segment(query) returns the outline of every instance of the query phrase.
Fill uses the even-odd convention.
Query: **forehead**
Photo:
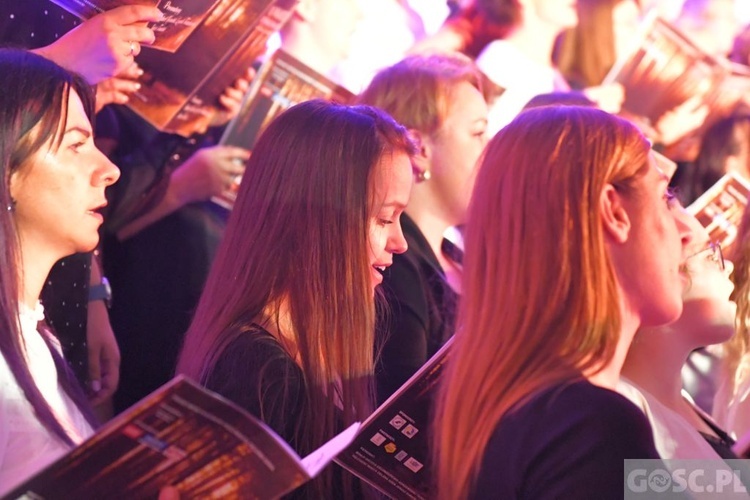
[[[379,202],[383,204],[389,204],[405,206],[408,201],[413,179],[413,172],[410,158],[405,152],[399,151],[394,152],[387,152],[381,158],[376,168],[375,174],[373,177],[373,188]]]

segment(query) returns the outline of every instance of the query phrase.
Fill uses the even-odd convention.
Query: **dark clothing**
[[[121,352],[121,373],[119,386],[114,398],[115,412],[121,412],[170,380],[173,375],[178,353],[204,285],[224,229],[229,212],[210,202],[188,204],[145,228],[127,240],[120,242],[115,233],[129,223],[148,212],[160,202],[166,192],[171,174],[200,147],[214,143],[210,135],[192,137],[187,139],[177,135],[159,132],[132,111],[122,106],[108,106],[99,116],[97,122],[97,143],[121,170],[121,179],[107,190],[108,207],[103,234],[103,259],[105,271],[111,283],[113,296],[110,318]]]
[[[404,254],[393,254],[393,264],[384,272],[383,293],[387,302],[385,313],[379,309],[377,334],[385,338],[376,372],[379,404],[383,402],[398,389],[431,357],[439,350],[454,332],[455,314],[458,296],[450,287],[438,260],[418,226],[404,213],[401,217],[402,229],[409,248]]]
[[[314,450],[301,450],[298,437],[305,422],[309,417],[307,399],[308,392],[302,371],[276,339],[258,325],[253,324],[237,332],[217,360],[206,383],[206,387],[226,397],[261,419],[303,456]],[[365,490],[359,481],[355,479],[350,487],[354,491],[344,492],[343,476],[348,473],[335,464],[331,464],[333,477],[333,489],[325,498],[357,498],[374,497],[373,493]],[[318,498],[311,486],[311,482],[293,491],[287,498],[300,499]]]
[[[88,295],[92,256],[91,252],[69,256],[62,259],[53,266],[41,292],[40,300],[44,306],[46,321],[60,341],[64,356],[83,387],[88,387],[88,356],[87,333]]]
[[[300,449],[295,430],[298,424],[306,420],[306,393],[303,373],[300,368],[278,342],[275,338],[259,326],[254,325],[239,334],[230,342],[216,362],[206,383],[206,387],[226,397],[263,421],[296,450]]]
[[[510,499],[519,498],[593,499],[622,498],[624,490],[624,459],[658,459],[650,426],[642,411],[618,393],[596,386],[585,380],[564,385],[558,385],[542,391],[527,402],[504,416],[496,428],[487,446],[480,472],[471,497],[479,499],[494,498]]]
[[[34,49],[45,46],[50,44],[81,23],[80,19],[48,0],[0,0],[0,43],[5,46]]]

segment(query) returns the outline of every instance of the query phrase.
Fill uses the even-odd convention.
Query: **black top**
[[[271,334],[256,324],[251,324],[238,331],[218,358],[206,383],[206,387],[228,398],[262,420],[303,457],[312,450],[300,450],[298,427],[308,418],[307,389],[302,371],[286,351]],[[378,498],[376,494],[355,478],[348,488],[352,491],[345,491],[344,475],[349,473],[336,464],[331,464],[332,472],[333,491],[326,493],[326,498]],[[286,497],[296,499],[310,499],[317,498],[311,483],[306,483]]]
[[[178,352],[205,283],[226,223],[229,212],[209,201],[188,204],[153,223],[125,241],[119,241],[116,232],[160,203],[167,190],[171,174],[200,147],[215,143],[211,133],[187,138],[158,131],[139,116],[124,106],[109,105],[97,116],[96,131],[97,143],[121,170],[120,180],[107,189],[108,205],[102,232],[104,270],[112,286],[113,299],[109,317],[121,351],[121,372],[119,386],[114,398],[115,412],[123,411],[173,378]]]
[[[618,393],[594,385],[584,380],[566,385],[558,385],[541,392],[524,404],[502,418],[488,444],[472,497],[477,499],[496,498],[509,499],[524,498],[594,499],[622,498],[624,490],[624,459],[658,459],[650,426],[642,411]]]
[[[384,312],[379,308],[378,339],[384,342],[379,363],[376,370],[378,395],[378,402],[382,403],[399,388],[431,357],[439,350],[454,332],[455,314],[458,296],[450,287],[438,260],[426,239],[412,219],[405,214],[401,215],[401,225],[409,248],[405,253],[393,255],[393,264],[385,271],[382,288],[387,304]]]
[[[207,388],[225,396],[265,422],[294,449],[299,451],[295,430],[297,423],[306,419],[305,407],[306,395],[303,372],[273,336],[259,326],[253,325],[240,333],[230,342],[216,362],[206,384]]]

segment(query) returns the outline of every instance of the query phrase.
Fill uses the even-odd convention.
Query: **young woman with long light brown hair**
[[[466,229],[463,286],[456,339],[438,404],[435,440],[438,491],[441,498],[608,498],[622,495],[624,458],[658,458],[650,429],[641,411],[614,391],[627,349],[639,325],[659,325],[675,319],[681,313],[684,279],[679,271],[683,248],[690,238],[687,227],[675,216],[674,197],[668,187],[669,176],[658,167],[646,139],[631,123],[595,109],[574,107],[546,107],[525,111],[489,142],[477,176]]]
[[[407,249],[398,220],[408,200],[413,177],[410,156],[414,151],[405,129],[383,112],[367,106],[348,107],[313,100],[290,108],[271,123],[258,140],[244,174],[238,197],[176,368],[256,414],[304,456],[321,445],[345,426],[365,419],[373,410],[374,293],[394,255]],[[330,469],[298,493],[313,498],[358,497],[357,489],[349,476],[337,478]]]

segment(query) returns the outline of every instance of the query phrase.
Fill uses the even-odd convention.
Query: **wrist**
[[[89,302],[102,300],[108,308],[111,306],[112,292],[110,284],[107,278],[103,276],[100,283],[91,285],[89,287],[88,298]]]

